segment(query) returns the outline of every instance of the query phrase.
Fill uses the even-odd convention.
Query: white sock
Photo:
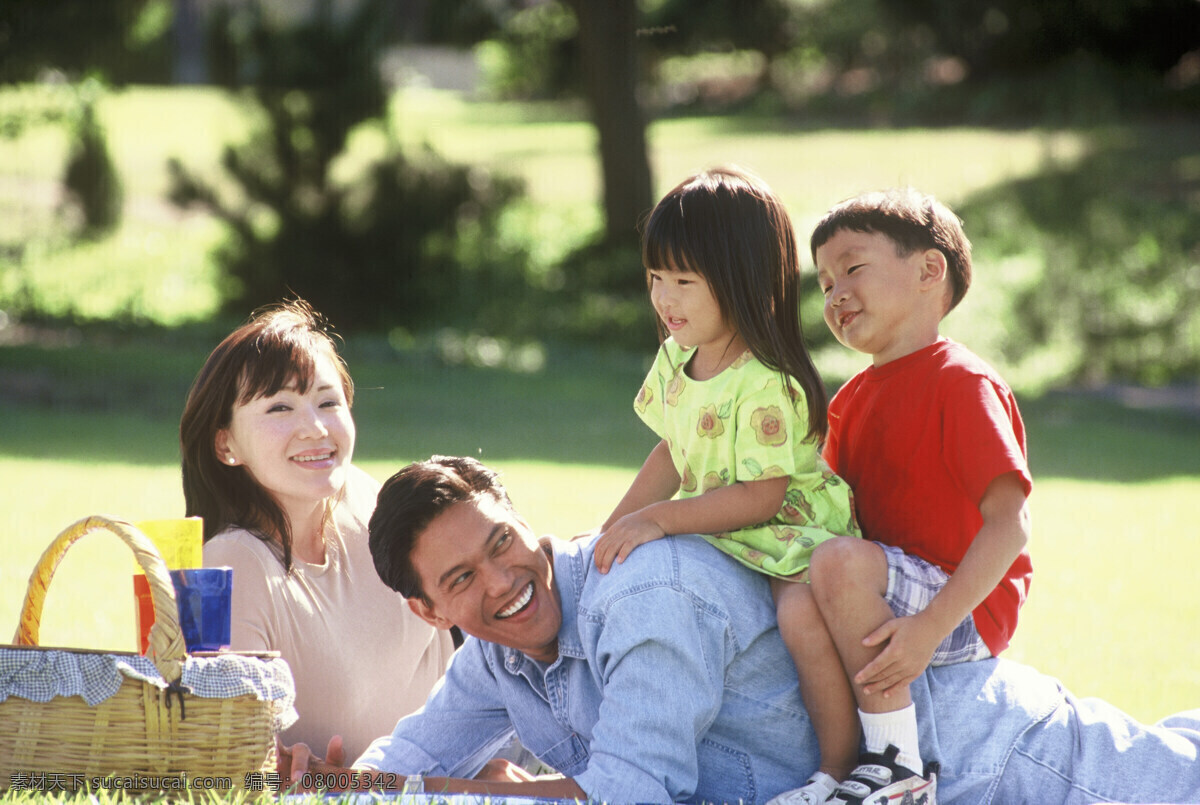
[[[924,773],[924,764],[921,758],[915,704],[911,704],[904,709],[884,713],[867,713],[859,710],[867,752],[883,754],[889,744],[896,746],[899,750],[896,762],[920,775]]]

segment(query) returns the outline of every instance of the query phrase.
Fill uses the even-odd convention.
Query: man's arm
[[[721,709],[724,693],[724,675],[729,663],[728,617],[717,609],[698,606],[692,592],[658,581],[615,596],[601,607],[603,617],[581,624],[585,646],[594,659],[592,673],[602,680],[603,688],[599,717],[593,729],[588,767],[574,778],[593,798],[616,802],[663,802],[687,799],[696,793],[701,775],[699,745]],[[675,564],[658,553],[648,554],[642,560],[653,563],[654,570],[647,576],[662,580],[661,568]]]
[[[990,483],[980,503],[982,525],[955,571],[925,610],[913,616],[889,620],[864,639],[864,645],[875,646],[888,643],[887,647],[855,676],[855,682],[864,685],[864,692],[889,694],[892,690],[908,686],[928,665],[934,651],[944,638],[994,590],[1030,539],[1031,529],[1025,486],[1020,474],[1014,471],[999,476]]]
[[[340,744],[335,748],[332,741],[327,755],[333,762],[317,758],[304,743],[278,749],[277,770],[283,780],[300,791],[325,790],[403,790],[409,780],[408,776],[374,770],[341,766]],[[473,779],[438,777],[424,777],[421,782],[424,793],[462,793],[587,800],[587,795],[572,779],[563,777],[534,778],[512,764],[491,762]]]

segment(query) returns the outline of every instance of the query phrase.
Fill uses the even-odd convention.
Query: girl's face
[[[244,404],[235,403],[229,427],[218,431],[215,447],[218,459],[229,466],[244,465],[252,477],[277,501],[293,522],[342,488],[353,453],[356,431],[340,377],[331,358],[322,354],[314,362],[314,374],[306,392],[301,393],[293,381],[273,395],[257,397]]]
[[[649,271],[651,300],[657,314],[675,341],[682,346],[695,348],[702,361],[710,356],[723,355],[728,349],[736,332],[727,322],[707,280],[701,275],[693,271],[656,269]]]

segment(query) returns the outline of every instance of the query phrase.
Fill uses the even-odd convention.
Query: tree
[[[1097,55],[1115,64],[1162,74],[1174,66],[1182,55],[1196,48],[1200,29],[1200,4],[1194,0],[1075,0],[1071,2],[1045,2],[1041,0],[958,0],[948,3],[941,0],[880,0],[880,5],[903,23],[917,23],[928,27],[942,51],[963,59],[975,79],[1025,74],[1079,53]]]
[[[638,7],[636,0],[568,0],[578,19],[580,63],[584,88],[598,135],[603,181],[603,203],[605,215],[605,241],[611,245],[637,243],[636,225],[653,204],[651,171],[647,154],[645,118],[637,100],[638,74],[638,54],[636,44]]]
[[[76,77],[89,73],[101,73],[108,83],[117,84],[133,81],[166,81],[167,48],[164,37],[152,37],[152,41],[138,41],[133,31],[146,12],[155,13],[157,0],[4,0],[0,4],[0,83],[30,81],[46,70],[58,70]]]
[[[224,150],[223,166],[239,192],[230,193],[190,171],[178,160],[171,162],[172,198],[179,205],[202,205],[229,227],[229,237],[218,255],[228,274],[225,304],[240,311],[298,293],[344,329],[445,324],[455,311],[472,313],[499,299],[498,270],[512,255],[496,243],[496,222],[502,208],[520,192],[517,183],[464,166],[449,165],[431,152],[412,158],[391,141],[388,152],[350,181],[333,177],[332,164],[344,151],[353,128],[384,117],[387,97],[379,70],[387,0],[365,0],[351,10],[331,0],[319,0],[313,13],[288,22],[275,21],[256,2],[241,7],[227,29],[246,33],[246,39],[226,45],[235,58],[231,78],[250,73],[249,93],[266,123],[248,142]]]

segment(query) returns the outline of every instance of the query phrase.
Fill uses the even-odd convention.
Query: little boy
[[[956,216],[939,201],[908,189],[862,195],[832,208],[813,231],[811,249],[825,299],[824,320],[841,344],[872,356],[872,363],[843,386],[831,401],[824,459],[852,487],[865,540],[838,538],[817,547],[809,572],[819,614],[838,651],[858,708],[866,751],[858,766],[827,801],[854,803],[898,800],[936,803],[936,765],[920,754],[916,714],[907,686],[931,664],[947,664],[996,656],[1009,645],[1033,572],[1027,547],[1031,528],[1026,503],[1032,484],[1026,460],[1024,429],[1013,393],[992,368],[961,345],[939,335],[940,320],[964,297],[971,279],[970,245]]]

